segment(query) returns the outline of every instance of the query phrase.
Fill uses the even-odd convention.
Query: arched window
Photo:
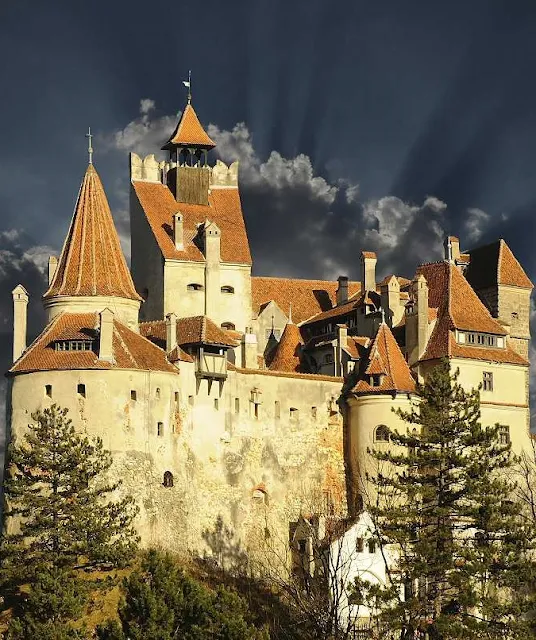
[[[163,481],[163,486],[167,488],[170,488],[174,486],[174,479],[173,475],[170,471],[166,471],[164,474]]]
[[[375,442],[389,442],[390,437],[389,428],[385,425],[378,425],[375,430],[374,439]]]
[[[203,285],[202,285],[198,283],[191,283],[187,285],[187,290],[190,291],[199,291],[203,290]]]
[[[234,287],[233,287],[229,285],[225,285],[221,287],[221,293],[229,294],[233,294],[234,292]]]
[[[228,330],[235,330],[235,324],[234,324],[231,322],[225,322],[221,324],[221,328]]]

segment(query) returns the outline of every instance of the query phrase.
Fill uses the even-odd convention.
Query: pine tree
[[[221,586],[213,591],[188,575],[179,567],[171,556],[152,550],[145,555],[141,569],[131,574],[124,582],[124,596],[119,609],[120,622],[111,621],[97,629],[97,637],[101,640],[172,640],[177,637],[186,640],[203,640],[207,638],[217,638],[221,640],[267,640],[268,636],[248,623],[246,603],[238,595]]]
[[[54,598],[54,581],[75,579],[76,573],[110,569],[128,563],[136,550],[138,539],[132,525],[137,509],[131,497],[114,501],[110,495],[119,487],[120,482],[110,482],[107,477],[112,463],[111,454],[105,450],[99,437],[92,440],[76,431],[65,410],[54,405],[33,415],[27,433],[9,446],[7,471],[4,485],[6,526],[0,544],[1,575],[4,591],[16,597],[21,585],[29,584],[34,605],[37,591],[45,598],[47,584],[52,590],[48,595],[48,618],[44,617],[45,607],[38,611],[31,602],[19,597],[27,629],[29,617],[35,616],[36,621],[43,624],[61,614],[61,602]],[[100,586],[107,582],[101,579]]]
[[[391,586],[386,589],[368,589],[369,603],[372,596],[384,611],[379,618],[388,628],[400,630],[402,638],[425,637],[432,639],[477,638],[527,638],[531,632],[530,615],[533,605],[535,531],[533,521],[527,517],[515,496],[515,487],[508,474],[514,461],[509,444],[500,444],[498,436],[499,426],[483,427],[480,423],[479,390],[466,392],[458,382],[458,373],[451,374],[448,360],[431,370],[424,384],[418,385],[417,400],[410,411],[397,412],[408,424],[407,433],[391,433],[391,450],[370,452],[381,470],[370,479],[375,488],[375,501],[370,507],[381,545],[396,559],[390,569]],[[368,586],[356,584],[357,591],[364,592]]]

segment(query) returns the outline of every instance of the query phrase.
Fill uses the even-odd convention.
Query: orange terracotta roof
[[[168,355],[168,361],[173,362],[181,361],[193,363],[194,359],[179,346],[177,344]]]
[[[238,341],[228,335],[228,332],[218,327],[212,320],[205,316],[194,316],[196,317],[179,318],[177,321],[177,345],[209,344],[233,347],[238,345]],[[162,348],[165,348],[166,338],[166,320],[143,322],[139,325],[141,334]]]
[[[352,359],[361,359],[366,354],[366,350],[370,343],[370,338],[362,336],[348,336],[347,343],[347,347],[343,349],[349,354]]]
[[[285,328],[279,342],[271,353],[270,356],[269,370],[276,371],[300,372],[302,368],[301,361],[301,351],[303,346],[303,342],[298,325],[288,322]]]
[[[333,308],[336,303],[336,292],[338,285],[337,281],[330,281],[267,277],[252,277],[252,297],[254,313],[259,313],[262,306],[273,300],[285,314],[292,304],[292,314],[294,322],[300,323],[323,311]],[[358,282],[349,282],[349,297],[353,296],[360,291],[362,285]]]
[[[436,263],[422,265],[417,268],[417,275],[422,274],[426,279],[429,291],[429,307],[442,309],[446,306],[446,312],[452,328],[506,336],[506,331],[490,314],[466,279],[454,265],[446,261]],[[443,315],[440,310],[439,316]]]
[[[183,112],[175,130],[166,144],[162,148],[163,150],[172,148],[174,146],[197,146],[210,149],[216,146],[214,142],[208,135],[201,125],[196,113],[191,104],[187,104]]]
[[[360,255],[364,258],[369,258],[376,259],[377,257],[376,253],[374,252],[366,251],[362,251]]]
[[[167,361],[165,352],[140,335],[130,329],[118,321],[114,319],[113,346],[114,363],[98,360],[97,329],[99,325],[98,313],[67,314],[63,313],[55,317],[24,353],[9,371],[7,375],[33,371],[97,369],[128,369],[151,370],[178,373],[177,369]],[[54,345],[55,341],[69,339],[72,335],[75,340],[78,335],[84,335],[86,340],[90,337],[96,340],[94,349],[89,351],[56,351]]]
[[[331,318],[341,317],[359,308],[365,304],[374,306],[377,311],[381,306],[381,295],[374,291],[362,291],[355,295],[345,304],[336,306],[331,309],[320,313],[307,320],[303,325],[309,325],[318,322],[322,322]]]
[[[199,262],[204,260],[203,253],[194,239],[198,238],[198,227],[208,219],[217,224],[221,231],[221,261],[228,263],[235,263],[251,265],[252,261],[241,205],[238,188],[212,188],[209,197],[209,205],[201,205],[177,202],[168,187],[162,184],[139,181],[132,181],[134,192],[146,216],[164,258]],[[184,240],[184,250],[176,250],[172,235],[172,216],[179,211],[183,214]]]
[[[48,290],[43,297],[47,299],[56,296],[114,296],[142,301],[136,291],[122,251],[109,206],[101,181],[94,167],[90,164],[87,169],[81,185],[75,210],[54,277]]]
[[[470,261],[466,276],[474,289],[481,289],[494,286],[498,284],[530,289],[534,286],[504,240],[500,239],[494,243],[469,251]]]
[[[394,391],[412,393],[415,389],[415,383],[408,365],[391,331],[386,323],[382,323],[379,328],[367,355],[357,373],[356,377],[352,376],[353,392],[361,394],[378,394]],[[372,387],[369,383],[369,376],[374,374],[383,374],[381,385]]]

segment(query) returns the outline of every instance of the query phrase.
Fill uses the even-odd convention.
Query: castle
[[[132,260],[131,273],[126,265],[103,186],[91,161],[86,171],[60,257],[49,258],[49,287],[42,297],[48,323],[30,346],[25,345],[28,295],[21,284],[13,290],[14,316],[13,364],[9,372],[8,432],[15,440],[25,432],[32,413],[53,403],[66,407],[78,430],[100,436],[114,457],[113,475],[123,481],[120,491],[134,496],[140,508],[137,525],[143,544],[198,553],[205,551],[219,522],[229,527],[241,548],[254,556],[267,541],[288,550],[289,524],[305,513],[354,514],[361,508],[368,447],[389,447],[389,429],[408,429],[392,409],[409,409],[415,385],[440,358],[448,357],[467,389],[481,385],[482,423],[501,425],[500,437],[518,452],[529,448],[528,361],[531,282],[504,240],[463,253],[455,236],[445,239],[445,260],[417,266],[413,279],[392,275],[377,281],[375,252],[360,253],[361,279],[356,283],[341,275],[337,282],[253,276],[251,256],[239,192],[238,163],[209,165],[208,153],[215,147],[189,101],[164,149],[167,160],[130,155]]]

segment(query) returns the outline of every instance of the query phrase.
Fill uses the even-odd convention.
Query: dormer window
[[[462,344],[467,344],[473,346],[488,348],[490,347],[495,348],[497,347],[504,348],[504,338],[496,335],[483,333],[471,332],[465,333],[458,333],[458,342]]]
[[[369,383],[371,387],[380,387],[383,381],[383,374],[372,374],[369,379]]]
[[[228,294],[234,294],[234,287],[233,287],[229,285],[225,285],[221,287],[221,293]]]
[[[56,341],[54,347],[56,351],[91,351],[93,344],[91,340],[59,340],[61,341]]]
[[[201,284],[197,283],[191,283],[187,285],[187,290],[190,291],[202,291],[204,287]]]
[[[236,327],[235,326],[232,322],[225,322],[221,324],[221,328],[227,330],[235,330]]]

